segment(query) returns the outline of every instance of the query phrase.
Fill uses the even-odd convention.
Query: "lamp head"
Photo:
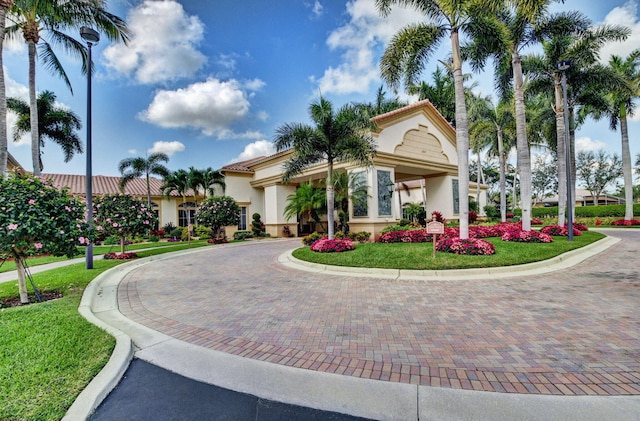
[[[100,37],[98,32],[91,28],[84,26],[80,28],[80,34],[83,39],[87,42],[93,44],[99,43],[98,42],[100,38]]]
[[[558,62],[556,67],[557,67],[558,70],[563,71],[564,71],[570,68],[572,64],[573,63],[569,60],[563,60],[559,62]]]

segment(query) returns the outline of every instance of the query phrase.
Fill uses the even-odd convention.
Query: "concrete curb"
[[[381,279],[410,280],[441,281],[494,279],[545,273],[551,272],[575,266],[586,259],[607,249],[622,240],[614,237],[606,237],[598,241],[547,260],[520,265],[501,267],[445,270],[416,270],[346,267],[313,263],[296,259],[292,254],[294,249],[284,253],[278,257],[279,263],[292,268],[301,270],[346,276],[383,278]]]

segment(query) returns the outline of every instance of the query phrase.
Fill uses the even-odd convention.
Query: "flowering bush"
[[[611,225],[616,226],[627,226],[640,225],[640,221],[638,220],[628,220],[620,219],[622,220],[618,220],[611,222]]]
[[[236,202],[233,198],[226,196],[217,196],[209,198],[201,203],[195,214],[195,221],[210,228],[215,236],[223,226],[237,225],[239,221],[240,209]]]
[[[552,236],[548,234],[536,231],[511,230],[504,233],[501,238],[504,241],[518,242],[539,243],[548,243],[553,242]]]
[[[575,230],[576,229],[580,231],[588,231],[588,227],[585,225],[581,223],[575,222],[573,222],[573,226]]]
[[[557,225],[550,225],[542,228],[540,232],[553,236],[568,236],[568,231],[567,227],[561,227]],[[578,236],[582,235],[581,231],[573,227],[573,235]]]
[[[122,254],[125,250],[125,238],[143,234],[149,231],[156,221],[154,213],[148,208],[146,203],[138,199],[128,195],[119,194],[117,195],[106,195],[94,199],[94,216],[95,230],[107,236],[116,236],[120,238],[121,250]]]
[[[314,232],[302,238],[302,243],[307,246],[310,246],[317,241],[322,238],[328,238],[317,232]]]
[[[438,222],[445,223],[446,223],[446,220],[443,216],[441,212],[437,211],[433,211],[432,214],[432,219]]]
[[[531,219],[531,225],[543,225],[543,221],[538,218],[539,217],[535,217]]]
[[[385,243],[389,243],[404,242],[409,243],[432,242],[432,235],[427,233],[425,228],[419,229],[404,230],[385,232],[379,237],[378,242]]]
[[[480,239],[475,239],[471,238],[467,239],[461,239],[457,237],[445,237],[436,242],[436,250],[461,255],[491,255],[495,253],[495,246],[490,242]]]
[[[348,239],[336,239],[330,240],[327,238],[323,238],[316,241],[311,245],[310,250],[317,252],[342,252],[352,250],[356,249],[355,248],[352,241]]]
[[[127,252],[121,253],[109,252],[111,253],[106,253],[103,255],[103,259],[108,260],[127,260],[134,259],[140,257],[134,252]]]
[[[211,239],[207,239],[207,243],[210,244],[221,244],[228,243],[228,240],[225,238],[209,238]]]

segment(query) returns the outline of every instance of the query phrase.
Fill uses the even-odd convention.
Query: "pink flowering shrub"
[[[540,232],[553,236],[568,236],[568,231],[567,227],[561,227],[558,225],[550,225],[542,228]],[[578,236],[582,235],[581,231],[573,227],[573,235]]]
[[[412,229],[410,230],[404,230],[385,232],[379,237],[378,242],[385,243],[391,243],[404,242],[409,243],[432,242],[432,234],[427,234],[426,229]]]
[[[316,241],[311,245],[310,250],[317,252],[342,252],[352,250],[356,249],[352,241],[348,239],[337,239],[335,238],[331,240],[327,238],[323,238]]]
[[[531,219],[531,225],[543,225],[543,221],[538,218],[539,217],[535,217]]]
[[[511,230],[504,233],[501,238],[503,241],[535,243],[548,243],[553,242],[552,236],[548,234],[536,231]]]
[[[216,237],[222,227],[238,224],[240,215],[240,208],[234,199],[228,196],[218,196],[209,198],[201,203],[195,214],[195,221],[204,226],[209,227]]]
[[[628,220],[620,219],[622,220],[618,220],[611,222],[612,227],[613,226],[629,226],[640,225],[640,220]]]
[[[108,260],[127,260],[134,259],[140,257],[134,252],[129,252],[121,253],[109,252],[111,253],[106,253],[103,255],[103,259]]]
[[[573,226],[575,230],[576,229],[580,231],[588,231],[588,227],[585,225],[581,223],[575,222],[573,222]]]
[[[455,237],[453,238],[449,237],[445,237],[442,239],[437,241],[436,246],[436,250],[461,255],[491,255],[495,253],[495,246],[490,242],[480,239],[468,238],[470,239],[462,239]]]

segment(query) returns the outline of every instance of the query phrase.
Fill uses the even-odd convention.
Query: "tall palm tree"
[[[369,120],[362,117],[353,106],[344,106],[337,111],[333,109],[331,102],[321,97],[318,101],[311,104],[309,108],[309,114],[315,126],[298,123],[290,123],[280,126],[276,131],[274,142],[278,152],[293,148],[293,153],[284,165],[283,181],[289,181],[293,177],[302,173],[312,165],[323,162],[327,164],[326,186],[327,202],[328,234],[330,240],[334,238],[334,215],[333,211],[335,202],[334,191],[334,164],[340,162],[351,162],[358,165],[369,166],[376,151],[374,142],[369,133],[370,124]]]
[[[383,86],[380,86],[376,95],[376,99],[374,103],[354,103],[353,106],[361,113],[363,118],[369,119],[374,117],[406,106],[407,104],[401,101],[397,97],[390,99],[385,98],[387,94],[384,90]]]
[[[376,0],[376,5],[380,13],[387,16],[393,4],[412,6],[425,16],[430,23],[421,23],[407,26],[395,34],[382,57],[380,65],[382,77],[388,85],[397,88],[402,81],[406,88],[413,86],[431,55],[445,36],[449,35],[451,43],[451,61],[447,64],[454,77],[456,137],[458,160],[460,231],[460,238],[467,239],[469,235],[468,226],[469,196],[469,163],[468,152],[469,146],[468,121],[465,101],[460,43],[460,32],[467,30],[476,17],[491,15],[501,4],[503,0],[464,0],[460,1],[446,0]]]
[[[8,145],[6,121],[7,112],[6,99],[6,89],[4,71],[0,71],[0,177],[4,177],[7,168],[8,150]],[[3,64],[3,48],[5,37],[5,25],[7,12],[12,8],[14,1],[12,0],[0,0],[0,69],[4,69]]]
[[[77,32],[81,26],[91,26],[104,33],[112,41],[122,40],[126,42],[129,34],[124,20],[106,11],[106,0],[68,0],[64,1],[46,0],[16,0],[11,15],[13,22],[7,29],[9,35],[16,35],[20,28],[28,48],[30,105],[32,110],[37,110],[31,113],[31,126],[32,158],[34,170],[34,175],[38,176],[42,173],[39,167],[40,157],[40,148],[38,132],[38,120],[36,90],[36,61],[37,49],[44,65],[55,74],[62,78],[72,92],[72,88],[68,77],[51,45],[41,34],[47,34],[53,44],[59,45],[74,56],[82,58],[84,72],[88,69],[87,60],[88,56],[86,47],[81,43],[65,32],[72,31]]]
[[[150,209],[151,205],[151,198],[150,175],[157,175],[164,178],[168,176],[171,172],[161,163],[170,161],[168,155],[164,153],[153,153],[146,158],[142,157],[128,158],[121,160],[118,166],[119,171],[122,176],[120,183],[120,187],[123,192],[127,184],[134,179],[144,177],[146,181],[147,199],[147,204]]]
[[[39,126],[37,131],[39,139],[40,148],[44,147],[44,137],[58,144],[62,148],[64,155],[64,161],[69,162],[73,157],[75,153],[81,154],[83,151],[82,144],[76,131],[81,129],[81,125],[80,118],[74,113],[63,107],[59,107],[55,105],[56,95],[50,91],[44,91],[40,93],[37,102],[37,110],[39,117],[38,122]],[[21,99],[17,98],[7,98],[7,105],[8,109],[16,113],[18,117],[13,133],[13,140],[18,141],[20,137],[29,132],[31,128],[30,107],[28,103]],[[39,167],[41,171],[44,168],[40,158]]]
[[[208,195],[215,196],[215,187],[217,186],[221,188],[224,193],[226,187],[225,178],[223,174],[218,171],[214,170],[210,167],[200,170],[190,166],[189,171],[191,182],[191,187],[194,191],[194,195],[202,189],[204,199],[206,199]]]

